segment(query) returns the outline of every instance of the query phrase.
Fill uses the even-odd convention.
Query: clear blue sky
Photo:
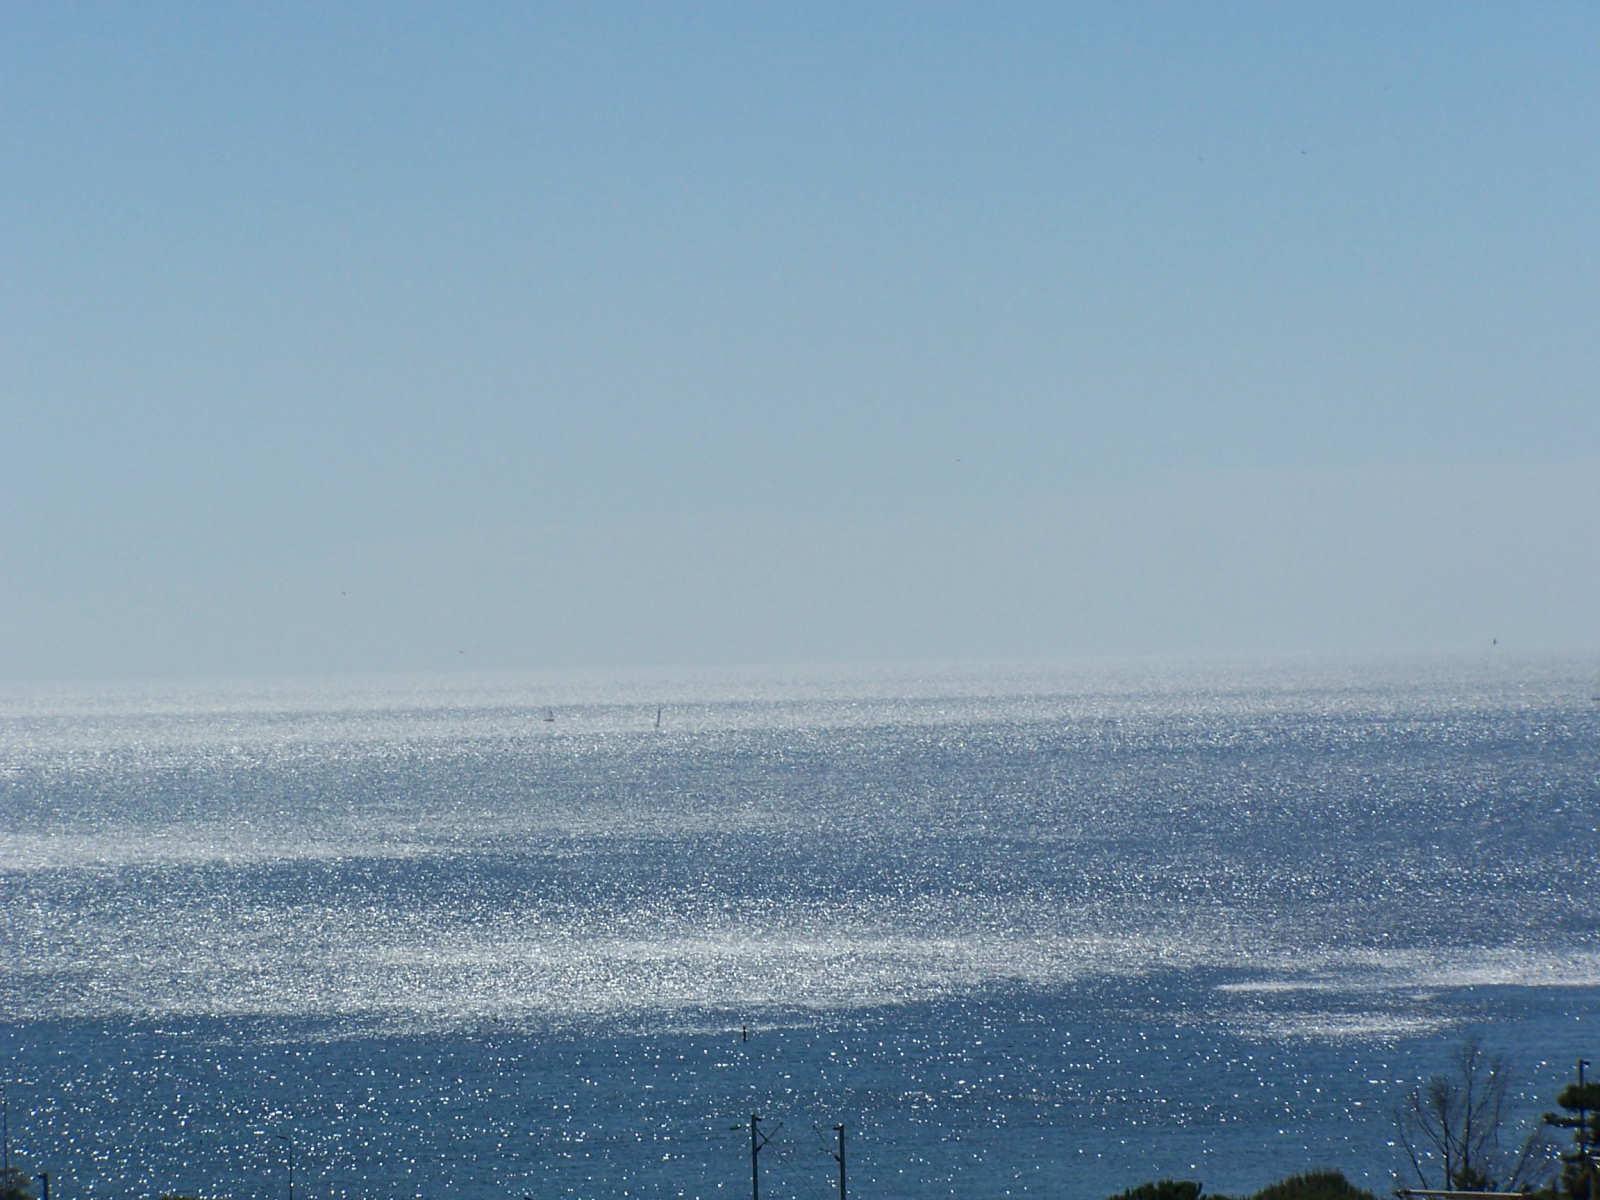
[[[375,4],[12,4],[0,15],[1,485],[0,679],[1196,653],[1403,651],[1600,645],[1600,8],[1584,3],[944,5]]]

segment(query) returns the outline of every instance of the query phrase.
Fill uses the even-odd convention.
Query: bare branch
[[[1435,1076],[1408,1091],[1395,1117],[1398,1139],[1420,1184],[1429,1186],[1428,1172],[1436,1170],[1441,1189],[1493,1190],[1498,1187],[1512,1188],[1536,1181],[1542,1170],[1548,1170],[1548,1150],[1538,1130],[1522,1142],[1514,1154],[1501,1149],[1501,1134],[1505,1122],[1511,1074],[1504,1056],[1491,1054],[1476,1037],[1469,1037],[1451,1055],[1448,1073]]]

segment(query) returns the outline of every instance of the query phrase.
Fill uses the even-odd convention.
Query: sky
[[[7,6],[0,14],[0,681],[1196,655],[1391,654],[1600,647],[1600,222],[1600,10],[1591,3],[578,4],[353,2],[342,4],[83,3]]]

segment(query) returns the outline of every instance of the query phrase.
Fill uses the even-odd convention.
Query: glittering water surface
[[[1523,1109],[1538,1112],[1578,1056],[1600,1052],[1600,944],[1594,902],[1600,874],[1600,662],[1483,659],[1370,667],[1320,663],[1031,672],[454,680],[352,687],[16,691],[0,695],[1,1050],[7,1056],[13,1153],[53,1172],[53,1195],[284,1196],[290,1174],[302,1196],[744,1195],[749,1187],[749,1113],[764,1115],[763,1192],[822,1200],[836,1184],[834,1125],[846,1125],[852,1196],[1102,1195],[1157,1174],[1205,1179],[1209,1191],[1242,1191],[1307,1167],[1331,1165],[1380,1190],[1396,1166],[1389,1114],[1404,1084],[1434,1070],[1464,1030],[1479,1030],[1524,1067]]]

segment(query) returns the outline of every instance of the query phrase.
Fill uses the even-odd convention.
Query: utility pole
[[[1590,1157],[1588,1142],[1589,1133],[1587,1111],[1583,1104],[1585,1093],[1584,1071],[1589,1064],[1588,1060],[1579,1059],[1577,1063],[1579,1114],[1578,1130],[1580,1170],[1587,1176],[1589,1200],[1597,1200],[1596,1164]]]
[[[1577,1074],[1579,1109],[1578,1135],[1580,1159],[1587,1164],[1587,1144],[1588,1130],[1587,1111],[1583,1104],[1585,1084],[1584,1073],[1586,1068],[1589,1064],[1588,1060],[1579,1059],[1577,1063]]]
[[[288,1200],[294,1200],[294,1147],[292,1138],[288,1135],[277,1135],[278,1140],[286,1142],[288,1162]]]
[[[753,1113],[750,1118],[750,1140],[752,1200],[759,1200],[759,1181],[758,1158],[759,1153],[771,1140],[769,1136],[762,1133],[759,1128],[761,1118]]]
[[[833,1128],[838,1138],[838,1146],[833,1155],[838,1163],[839,1175],[839,1200],[846,1200],[846,1170],[844,1124],[837,1124]]]

